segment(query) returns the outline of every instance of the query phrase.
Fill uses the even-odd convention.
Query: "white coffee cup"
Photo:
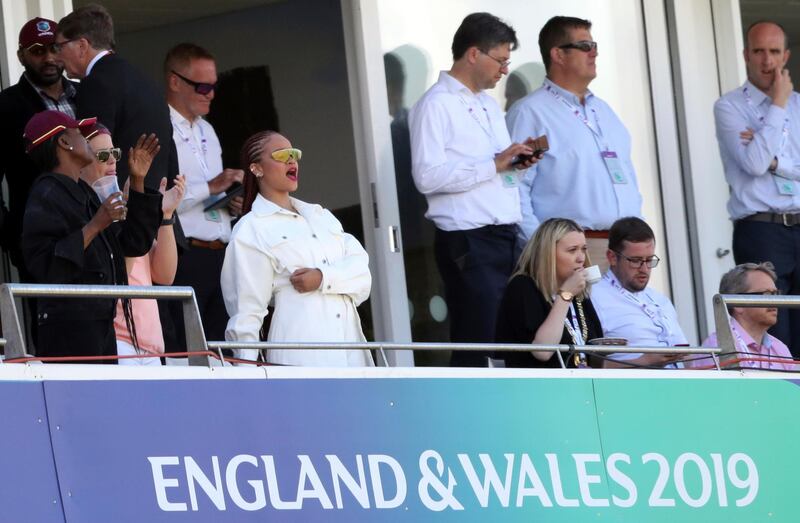
[[[103,202],[112,194],[120,192],[118,181],[116,175],[106,175],[93,182],[91,186],[92,188],[97,194],[101,202]]]
[[[586,281],[591,284],[597,283],[602,278],[600,269],[598,265],[592,265],[584,269],[586,274]]]

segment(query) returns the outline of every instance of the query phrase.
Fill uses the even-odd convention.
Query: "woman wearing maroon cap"
[[[66,115],[53,111],[43,111],[33,116],[25,128],[26,150],[42,172],[33,185],[23,219],[22,252],[29,270],[38,283],[63,284],[127,284],[124,256],[142,256],[150,249],[161,219],[161,194],[145,193],[143,176],[131,176],[127,208],[119,193],[112,194],[101,203],[93,191],[80,177],[81,169],[93,163],[94,155],[84,135],[95,124],[94,119],[78,122]],[[38,300],[36,354],[42,357],[116,355],[116,347],[113,323],[117,300],[106,298],[69,299],[42,298]]]

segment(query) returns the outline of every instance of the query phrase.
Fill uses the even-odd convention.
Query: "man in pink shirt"
[[[736,366],[740,368],[748,368],[793,371],[797,369],[796,365],[790,362],[792,356],[786,345],[777,338],[769,334],[767,330],[778,322],[777,308],[730,307],[729,311],[731,318],[731,331],[736,347]],[[742,294],[770,296],[780,294],[775,284],[777,278],[772,262],[746,263],[735,266],[721,278],[719,294]],[[717,336],[714,332],[704,341],[703,346],[710,347],[718,347]],[[696,360],[686,366],[705,367],[711,365],[710,360],[704,358]]]

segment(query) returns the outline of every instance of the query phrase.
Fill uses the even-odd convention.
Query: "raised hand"
[[[134,146],[129,150],[128,163],[130,174],[133,179],[135,184],[137,179],[143,181],[148,172],[154,158],[160,150],[159,140],[152,132],[149,136],[142,134],[139,138]],[[138,189],[135,185],[133,189]]]
[[[785,108],[793,90],[793,84],[788,70],[776,67],[773,71],[773,81],[767,93],[771,98],[773,103],[781,107]]]
[[[166,189],[167,183],[167,178],[162,178],[159,189],[163,197],[162,202],[162,211],[164,219],[170,219],[184,197],[186,186],[185,175],[179,175],[175,178],[173,187],[168,190]]]

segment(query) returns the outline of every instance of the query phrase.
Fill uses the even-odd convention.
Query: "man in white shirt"
[[[591,39],[591,22],[579,18],[556,16],[548,21],[539,33],[539,47],[548,76],[541,87],[513,105],[506,116],[511,138],[516,141],[529,137],[548,136],[549,149],[535,167],[528,170],[520,183],[521,202],[523,218],[519,230],[520,238],[527,243],[542,221],[555,217],[571,218],[585,229],[590,258],[604,267],[609,226],[617,219],[626,216],[640,216],[642,202],[631,157],[631,142],[629,133],[612,109],[588,89],[589,85],[596,76],[597,43]]]
[[[166,56],[164,68],[167,98],[173,130],[173,137],[178,155],[179,172],[185,175],[187,183],[185,196],[178,209],[189,248],[179,259],[174,285],[186,285],[194,288],[206,336],[210,340],[223,340],[228,319],[222,296],[219,277],[224,259],[225,248],[231,233],[231,215],[226,205],[210,208],[217,200],[223,199],[231,185],[242,181],[243,171],[239,169],[223,169],[220,142],[213,128],[203,117],[209,112],[217,81],[216,65],[213,56],[203,48],[191,43],[182,43],[172,48]],[[166,351],[171,352],[181,351],[184,346],[182,305],[178,302],[170,302],[169,307],[176,332],[165,335]]]
[[[748,79],[743,85],[722,96],[714,106],[717,135],[726,178],[731,188],[728,210],[734,223],[733,251],[736,264],[770,261],[776,269],[778,289],[785,294],[800,294],[800,220],[800,95],[794,92],[789,72],[784,68],[790,56],[786,33],[780,25],[772,22],[758,22],[748,27],[744,52]],[[769,331],[787,344],[795,355],[800,354],[800,309],[779,309],[778,323]]]
[[[616,221],[610,228],[607,260],[610,266],[603,279],[591,288],[591,298],[600,319],[605,337],[626,338],[628,345],[646,347],[673,347],[687,344],[686,338],[678,322],[676,310],[668,298],[655,290],[647,287],[652,271],[660,261],[655,254],[655,240],[653,231],[644,221],[636,217],[627,217]],[[679,358],[674,355],[630,353],[615,353],[608,357],[621,363],[607,361],[605,367],[658,367],[669,366]]]
[[[441,72],[438,80],[413,107],[409,114],[413,178],[418,190],[427,197],[428,207],[426,215],[436,226],[434,246],[437,265],[444,282],[450,322],[450,337],[453,342],[493,342],[496,316],[502,293],[516,261],[515,226],[521,219],[514,161],[520,155],[532,155],[533,151],[526,144],[512,144],[498,104],[483,90],[492,88],[508,71],[510,52],[518,46],[514,29],[489,13],[473,13],[465,18],[454,36],[452,47],[454,63],[449,71]],[[457,366],[485,366],[487,353],[455,352],[450,363]],[[520,169],[535,163],[534,157],[521,157]]]

